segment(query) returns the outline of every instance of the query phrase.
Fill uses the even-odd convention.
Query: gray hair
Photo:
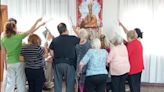
[[[100,39],[96,38],[92,40],[91,43],[92,48],[101,48],[101,44]]]
[[[120,45],[123,43],[123,38],[119,35],[118,34],[116,35],[115,36],[112,40],[112,42],[115,46]]]
[[[89,38],[89,34],[88,34],[87,30],[82,28],[81,30],[80,28],[80,32],[79,37],[81,38],[88,39]]]
[[[132,40],[137,38],[138,36],[136,32],[137,31],[132,30],[128,31],[127,36],[127,38],[133,39]]]

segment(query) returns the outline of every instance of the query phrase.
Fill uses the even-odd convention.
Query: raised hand
[[[45,22],[44,22],[39,25],[42,26],[43,26],[47,23]]]
[[[43,18],[42,17],[40,18],[35,22],[39,22],[42,21]]]
[[[123,25],[122,24],[119,20],[119,26]]]

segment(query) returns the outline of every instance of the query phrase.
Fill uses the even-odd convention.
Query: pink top
[[[122,45],[120,45],[112,47],[110,52],[108,56],[107,62],[110,63],[110,69],[111,75],[122,75],[129,72],[130,68],[130,66],[128,56],[128,52],[126,47],[123,43]]]

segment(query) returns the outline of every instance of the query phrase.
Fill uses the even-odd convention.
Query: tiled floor
[[[155,85],[154,86],[152,85],[142,85],[141,88],[141,92],[164,92],[164,84],[162,84],[162,86],[157,85],[159,86]],[[126,92],[130,92],[128,85],[126,87]],[[54,92],[53,88],[52,90],[46,91],[42,91],[45,92]],[[65,92],[65,89],[63,87],[63,92]],[[111,92],[111,91],[110,90],[110,92]]]
[[[141,88],[141,92],[164,92],[164,84],[153,85],[151,84],[142,84]],[[54,88],[51,88],[53,89],[46,91],[47,90],[43,90],[43,92],[54,92]],[[130,92],[128,85],[126,87],[126,92]],[[63,91],[61,92],[65,92],[65,87],[63,83]],[[16,91],[15,90],[15,92],[16,92]],[[111,91],[110,90],[110,92],[111,92]]]

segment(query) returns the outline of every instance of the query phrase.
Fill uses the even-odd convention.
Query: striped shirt
[[[21,55],[24,57],[25,61],[25,68],[38,69],[42,68],[43,66],[44,68],[44,62],[45,64],[44,60],[44,56],[43,58],[44,53],[44,49],[39,46],[33,45],[26,45],[22,47]]]

